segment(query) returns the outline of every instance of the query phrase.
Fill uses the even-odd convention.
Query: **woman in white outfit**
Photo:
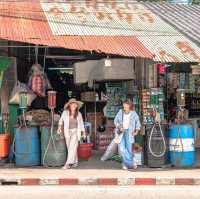
[[[78,101],[75,99],[70,99],[68,103],[64,106],[64,110],[59,121],[58,134],[64,133],[65,138],[68,151],[68,155],[67,160],[63,168],[64,169],[69,169],[72,167],[77,167],[78,165],[78,157],[77,150],[80,139],[82,134],[85,135],[85,130],[82,116],[79,110],[83,104],[82,102]]]

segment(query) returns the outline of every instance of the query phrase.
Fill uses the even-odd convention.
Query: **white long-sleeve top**
[[[62,114],[58,124],[60,125],[58,126],[64,125],[64,133],[65,137],[69,137],[69,116],[70,118],[69,112],[68,110],[64,110]],[[79,111],[77,118],[78,125],[77,128],[77,133],[78,139],[80,142],[81,136],[81,132],[85,132],[84,122],[83,121],[82,115]]]

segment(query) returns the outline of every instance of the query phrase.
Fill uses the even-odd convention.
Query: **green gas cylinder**
[[[62,166],[65,164],[67,157],[67,149],[64,137],[60,135],[57,134],[57,126],[54,126],[53,132],[51,135],[51,127],[49,126],[42,126],[41,129],[41,162],[43,166],[57,167]]]

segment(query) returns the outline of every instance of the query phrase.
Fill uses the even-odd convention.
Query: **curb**
[[[7,185],[31,186],[38,185],[42,186],[49,185],[91,185],[106,186],[110,185],[119,186],[128,186],[133,185],[137,186],[142,185],[200,185],[200,178],[58,178],[60,179],[52,178],[21,178],[15,179],[9,178],[7,179],[0,179],[0,186]]]

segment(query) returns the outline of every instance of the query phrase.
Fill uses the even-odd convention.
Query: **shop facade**
[[[148,11],[148,15],[140,14],[148,9],[140,3],[137,8],[126,6],[125,14],[135,9],[137,13],[135,17],[140,19],[139,27],[143,30],[138,32],[133,20],[124,23],[129,31],[124,30],[119,33],[120,28],[116,28],[111,18],[107,19],[112,26],[109,32],[103,25],[98,32],[94,27],[93,37],[90,29],[84,28],[79,24],[75,24],[76,28],[69,31],[68,26],[60,27],[59,20],[66,20],[63,15],[62,9],[67,9],[65,4],[51,4],[26,2],[24,7],[32,9],[33,4],[35,9],[42,11],[36,17],[34,12],[25,21],[26,31],[22,28],[22,32],[18,32],[14,23],[21,25],[16,18],[6,16],[9,22],[6,29],[10,30],[12,26],[17,34],[2,30],[0,37],[6,42],[0,46],[4,51],[4,59],[12,59],[2,71],[7,70],[2,75],[12,83],[8,90],[6,81],[2,81],[2,91],[10,91],[6,94],[1,91],[2,113],[2,132],[11,131],[11,141],[9,149],[3,159],[8,158],[8,151],[10,161],[17,157],[19,165],[23,165],[19,160],[26,149],[27,143],[34,141],[34,146],[32,150],[36,152],[30,161],[35,161],[34,164],[24,162],[25,166],[38,165],[51,165],[61,166],[66,156],[66,147],[61,149],[59,164],[55,163],[58,153],[56,145],[56,126],[64,105],[71,98],[77,98],[85,103],[81,110],[83,115],[88,135],[86,140],[82,140],[83,144],[92,144],[94,149],[103,154],[113,139],[114,126],[113,121],[116,114],[122,106],[123,101],[128,98],[134,105],[133,107],[139,115],[143,128],[137,137],[134,148],[138,165],[146,164],[150,167],[161,167],[169,163],[169,150],[173,153],[178,152],[182,153],[185,146],[194,156],[195,149],[194,145],[198,146],[199,135],[198,130],[198,84],[199,74],[195,67],[200,61],[200,49],[196,44],[174,28],[154,14]],[[175,128],[174,124],[183,125],[192,124],[187,131],[195,128],[194,135],[185,138],[189,139],[189,145],[184,146],[184,141],[180,134],[172,138],[169,132],[171,127]],[[33,137],[26,138],[30,141],[23,142],[24,148],[17,150],[16,144],[23,144],[16,139],[16,131],[20,138],[19,126],[25,126],[30,127]],[[97,17],[93,22],[97,25],[103,23],[101,17]],[[83,24],[83,19],[88,23],[88,19],[81,16],[76,16]],[[56,102],[54,97],[47,91],[56,91]],[[44,155],[50,159],[50,163],[45,163]],[[113,154],[113,159],[120,161],[120,157]],[[194,165],[194,159],[191,159],[187,166]],[[42,138],[46,141],[41,141],[46,147],[39,145]],[[34,17],[45,19],[38,22]],[[55,10],[60,11],[59,16],[55,15]],[[72,3],[69,7],[80,7]],[[20,9],[20,3],[13,6]],[[50,134],[46,137],[40,135],[44,133]],[[48,156],[49,149],[54,156]],[[45,132],[41,132],[41,127],[45,127]],[[92,5],[85,5],[89,10]],[[21,15],[18,13],[13,10],[14,14]],[[12,76],[9,70],[14,71]],[[111,5],[106,5],[112,10]],[[25,13],[28,17],[30,13]],[[77,27],[82,31],[77,31]],[[43,29],[44,34],[39,29]],[[49,20],[51,16],[53,20]]]

